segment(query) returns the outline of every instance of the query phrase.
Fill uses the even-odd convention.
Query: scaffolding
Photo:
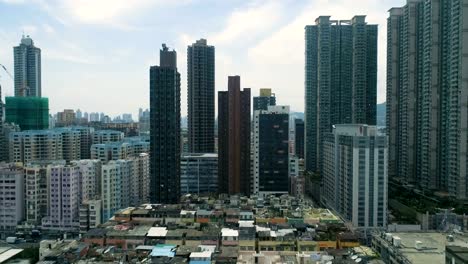
[[[36,130],[47,129],[49,126],[49,105],[48,98],[32,97],[6,97],[5,101],[6,123],[14,123],[18,125],[22,131],[27,130]]]

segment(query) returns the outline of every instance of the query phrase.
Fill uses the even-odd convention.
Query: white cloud
[[[379,24],[378,53],[378,102],[385,102],[386,46],[386,25],[387,11],[390,7],[404,5],[404,1],[392,0],[379,1],[375,0],[360,0],[358,5],[352,1],[335,1],[321,0],[316,1],[305,7],[301,13],[292,21],[284,25],[249,49],[247,65],[252,65],[251,70],[247,73],[253,84],[261,86],[261,82],[275,89],[278,99],[282,103],[291,105],[294,110],[302,110],[304,105],[304,27],[315,23],[315,18],[321,15],[331,15],[333,19],[350,19],[355,15],[367,15],[366,21],[371,24]],[[296,95],[291,98],[291,94]]]
[[[46,23],[45,22],[42,26],[43,29],[46,33],[51,34],[55,34],[56,32],[54,28],[50,25]]]
[[[21,28],[22,32],[26,35],[30,35],[36,33],[38,29],[36,26],[32,25],[25,25],[21,26]]]
[[[2,2],[8,4],[22,4],[26,1],[24,0],[0,0],[0,2]]]
[[[138,14],[153,8],[184,5],[192,0],[169,1],[161,0],[56,0],[52,1],[40,0],[33,0],[37,3],[51,16],[64,25],[77,24],[102,25],[129,31],[139,30],[139,28],[130,24],[128,20],[132,18],[138,18]]]
[[[217,45],[229,44],[238,45],[254,38],[258,36],[259,34],[264,33],[272,28],[282,17],[282,8],[283,6],[280,1],[276,1],[258,2],[258,1],[250,4],[245,8],[235,10],[227,19],[224,29],[209,38]]]

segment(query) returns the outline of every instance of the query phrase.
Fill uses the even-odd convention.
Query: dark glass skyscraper
[[[304,159],[304,121],[301,119],[295,119],[294,124],[294,133],[295,141],[294,146],[295,150],[295,154],[298,158],[303,159]]]
[[[33,40],[29,36],[23,37],[19,46],[14,47],[14,84],[15,96],[24,96],[41,97],[41,50],[34,46]]]
[[[267,110],[268,106],[272,106],[276,105],[276,99],[275,94],[272,93],[271,89],[267,88],[261,88],[260,91],[260,95],[256,97],[253,98],[253,109],[254,111],[259,110]]]
[[[377,62],[377,25],[369,25],[365,20],[365,16],[356,16],[349,20],[330,20],[330,16],[320,16],[316,21],[316,25],[305,27],[305,86],[306,90],[305,103],[305,132],[306,138],[305,151],[306,171],[320,171],[324,136],[332,132],[332,125],[339,124],[356,123],[374,125],[376,121]]]
[[[289,189],[289,106],[268,106],[267,110],[256,110],[254,113],[254,120],[253,145],[254,149],[253,154],[254,165],[253,180],[253,192],[262,196],[270,194],[287,194]]]
[[[160,66],[150,66],[150,167],[151,171],[150,178],[150,200],[154,203],[177,203],[179,199],[180,189],[180,81],[180,75],[177,70],[176,55],[176,51],[170,51],[164,43],[160,52]]]
[[[189,152],[196,153],[212,153],[215,151],[214,144],[215,92],[215,50],[214,46],[208,46],[206,39],[200,39],[188,47],[187,51],[188,103],[188,134]]]
[[[240,89],[240,76],[228,76],[228,91],[222,91],[218,92],[218,156],[219,193],[224,193],[233,194],[242,193],[247,195],[250,194],[250,123],[251,95],[250,88],[244,88],[242,92]]]

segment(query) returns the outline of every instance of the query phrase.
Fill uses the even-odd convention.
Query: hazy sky
[[[241,87],[251,87],[253,96],[258,95],[258,88],[271,87],[276,94],[278,104],[290,105],[293,111],[304,111],[304,25],[313,24],[318,15],[330,15],[334,19],[349,19],[355,15],[367,15],[368,23],[379,24],[378,102],[385,102],[386,24],[388,8],[405,5],[406,0],[313,0],[307,1],[279,0],[275,1],[215,0],[0,0],[0,62],[13,72],[13,46],[19,44],[23,30],[42,51],[42,95],[49,97],[51,113],[68,108],[91,112],[104,112],[112,116],[127,112],[135,115],[140,107],[147,108],[149,104],[149,66],[159,64],[159,50],[163,42],[177,51],[179,70],[182,76],[182,115],[186,115],[186,47],[200,38],[207,38],[208,44],[216,46],[216,90],[227,90],[227,75],[241,75]],[[13,83],[5,73],[0,71],[0,79],[4,95],[13,95]]]

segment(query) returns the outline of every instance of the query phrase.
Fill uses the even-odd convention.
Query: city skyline
[[[387,10],[394,6],[403,5],[405,1],[369,1],[359,6],[343,1],[305,1],[295,2],[287,1],[243,2],[237,0],[211,6],[206,11],[195,7],[198,1],[185,1],[178,3],[151,3],[147,1],[137,2],[128,9],[126,1],[117,1],[111,9],[105,2],[96,3],[90,2],[84,7],[73,9],[74,2],[56,1],[56,5],[24,1],[0,1],[0,9],[6,10],[4,28],[0,30],[0,61],[13,73],[13,46],[18,45],[22,34],[29,35],[42,51],[42,88],[44,97],[50,97],[51,114],[69,108],[97,112],[105,112],[112,116],[125,112],[131,112],[135,117],[139,107],[147,108],[149,104],[147,86],[149,82],[146,69],[158,61],[158,46],[164,42],[180,52],[178,60],[182,80],[186,80],[186,47],[200,38],[206,38],[210,44],[217,47],[215,86],[216,92],[227,89],[226,75],[243,75],[245,87],[252,87],[254,97],[260,87],[272,87],[278,96],[284,98],[283,103],[291,106],[292,112],[303,112],[303,63],[304,27],[320,15],[332,14],[336,17],[349,17],[356,14],[366,14],[368,23],[379,24],[379,31],[386,32]],[[379,44],[378,103],[385,102],[385,77],[386,35],[379,34]],[[205,18],[195,23],[186,19],[169,20],[170,30],[159,26],[159,20],[167,17],[164,13],[175,9],[194,18]],[[5,95],[13,95],[13,82],[2,72],[0,76]],[[114,100],[127,100],[123,106],[99,104],[100,100],[111,94]],[[186,103],[187,85],[185,81],[181,82],[182,101]],[[161,19],[149,14],[148,10],[156,6],[157,13],[161,12]],[[77,96],[88,93],[94,94],[85,100],[73,100]],[[182,103],[181,116],[187,116],[187,106]],[[234,42],[235,38],[243,38],[242,44]],[[210,18],[205,20],[206,12],[210,13]],[[126,93],[126,89],[132,89],[132,93]],[[75,82],[67,82],[71,77]],[[283,60],[287,55],[288,61]]]

